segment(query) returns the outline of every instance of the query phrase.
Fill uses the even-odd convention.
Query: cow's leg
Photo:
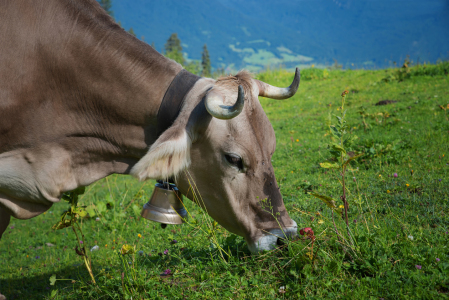
[[[10,214],[0,207],[0,240],[2,236],[2,235],[6,229],[9,224],[10,220]]]

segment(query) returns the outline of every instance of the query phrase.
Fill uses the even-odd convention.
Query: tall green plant
[[[78,219],[86,216],[87,212],[85,209],[86,206],[78,206],[78,200],[79,196],[85,192],[85,187],[81,187],[77,189],[63,194],[62,199],[69,202],[70,206],[68,210],[63,213],[60,221],[53,225],[52,229],[55,230],[71,227],[75,234],[77,242],[77,246],[75,248],[76,253],[80,256],[82,256],[86,267],[91,277],[94,284],[96,283],[92,270],[92,264],[91,259],[88,255],[88,251],[86,251],[85,241],[81,226],[78,222]]]
[[[319,164],[322,168],[339,170],[342,188],[342,194],[340,198],[343,203],[344,209],[344,216],[349,242],[353,245],[349,227],[348,214],[348,210],[349,204],[347,200],[346,187],[346,181],[345,174],[350,162],[364,154],[349,155],[347,149],[352,146],[353,142],[357,137],[351,133],[346,122],[345,97],[349,92],[345,90],[341,95],[341,99],[340,116],[336,116],[336,124],[332,124],[329,121],[329,129],[331,136],[331,142],[328,146],[330,157],[328,160]],[[332,209],[332,219],[333,217],[334,211],[341,212],[340,208],[336,206],[336,201],[331,197],[318,194],[314,192],[309,192],[309,194],[323,201],[328,207]],[[334,226],[337,236],[339,236],[337,228],[334,220]]]

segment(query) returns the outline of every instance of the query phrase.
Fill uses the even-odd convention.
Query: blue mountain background
[[[414,62],[433,62],[449,59],[449,0],[243,0],[190,0],[186,1],[172,0],[112,0],[112,8],[115,18],[126,29],[132,28],[138,37],[150,44],[154,43],[156,50],[163,52],[164,45],[170,35],[176,31],[182,43],[184,55],[188,59],[200,60],[203,45],[207,43],[213,67],[232,71],[244,68],[255,71],[281,66],[288,68],[314,66],[329,66],[337,62],[346,68],[380,68],[392,66],[394,62],[400,63],[409,55]]]

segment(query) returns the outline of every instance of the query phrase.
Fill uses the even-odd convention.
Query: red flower
[[[301,235],[307,234],[308,235],[312,235],[314,234],[313,230],[309,227],[307,227],[300,230],[300,232]]]

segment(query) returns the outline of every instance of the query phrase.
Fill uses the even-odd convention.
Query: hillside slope
[[[334,58],[347,67],[353,65],[359,67],[382,67],[390,65],[394,61],[401,61],[409,54],[413,60],[432,61],[449,57],[449,2],[444,0],[421,1],[417,0],[402,1],[324,0],[308,1],[226,0],[206,1],[202,0],[176,1],[112,0],[115,18],[127,29],[131,26],[139,37],[150,43],[154,42],[160,52],[170,33],[177,32],[184,45],[184,49],[189,58],[200,59],[202,45],[206,43],[211,53],[211,60],[214,67],[230,67],[236,69],[246,66],[253,70],[281,64],[288,67],[306,64],[331,64]]]

